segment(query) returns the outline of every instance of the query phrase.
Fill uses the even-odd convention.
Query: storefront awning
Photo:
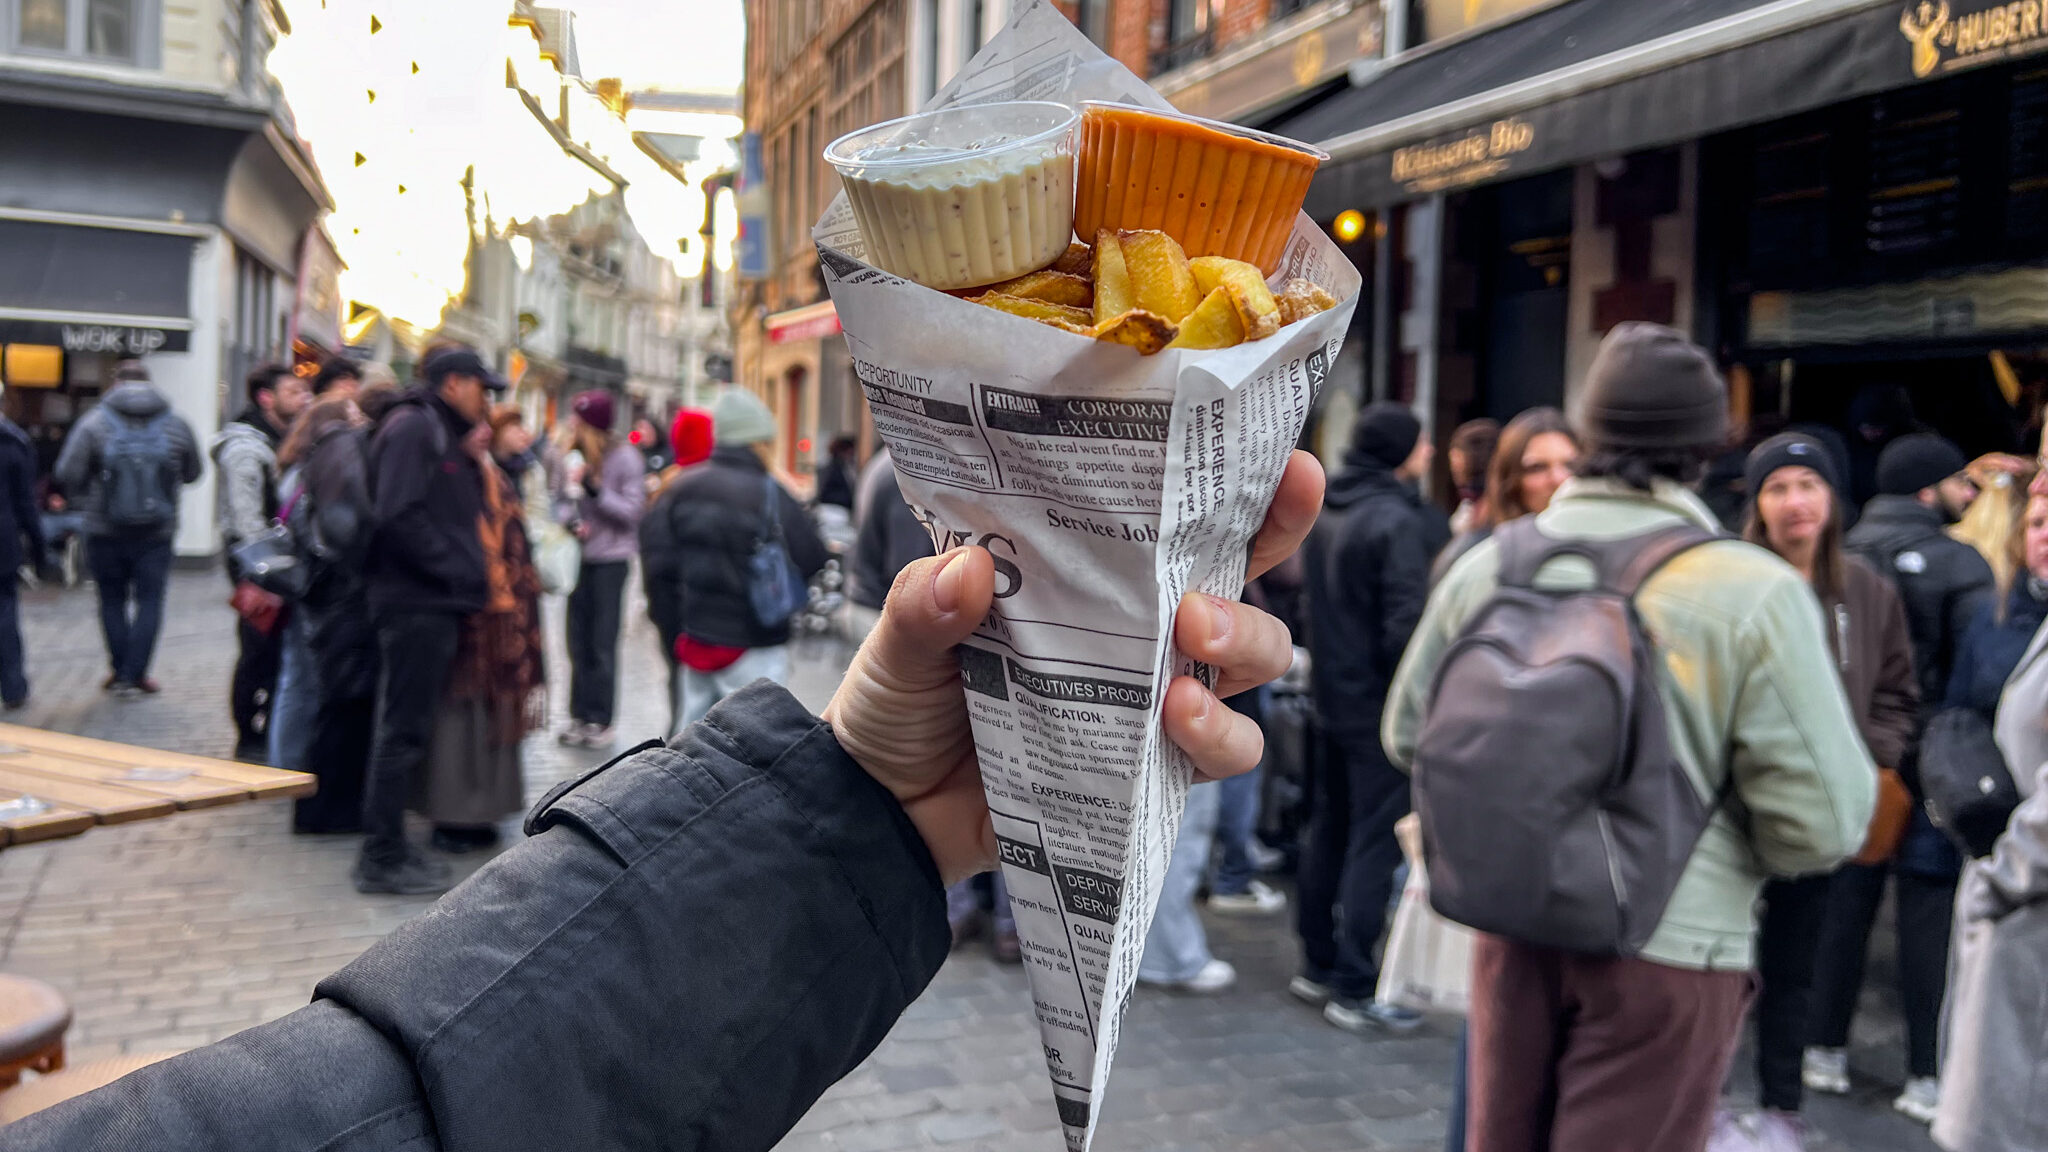
[[[842,330],[833,302],[826,300],[812,305],[769,315],[765,320],[770,344],[778,344],[825,339],[839,334]]]
[[[1894,88],[1963,69],[2048,49],[2048,3],[1986,3],[1980,0],[1567,0],[1512,22],[1449,39],[1400,57],[1361,83],[1274,127],[1284,135],[1320,143],[1333,156],[1312,187],[1307,209],[1320,220],[1346,209],[1379,207],[1438,192],[1524,176],[1578,162],[1676,143]]]

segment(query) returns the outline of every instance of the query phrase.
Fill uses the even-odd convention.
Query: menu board
[[[1961,232],[1963,192],[1963,111],[1958,88],[1949,86],[1932,89],[1912,89],[1871,100],[1868,142],[1869,189],[1866,197],[1865,232],[1867,250],[1882,258],[1935,255],[1956,245]]]
[[[2008,178],[2005,219],[2007,240],[2036,243],[2048,238],[2048,71],[2033,71],[2015,76],[2011,87],[2008,138]]]
[[[1750,227],[1750,263],[1753,271],[1767,279],[1780,272],[1793,273],[1825,263],[1829,252],[1829,195],[1828,164],[1832,139],[1824,124],[1810,117],[1759,128],[1755,150]]]

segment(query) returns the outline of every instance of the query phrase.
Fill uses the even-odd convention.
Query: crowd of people
[[[527,412],[502,402],[508,386],[471,348],[446,342],[427,349],[408,388],[383,366],[336,358],[309,377],[269,364],[247,376],[239,415],[212,441],[217,513],[239,645],[229,690],[237,758],[315,774],[320,789],[294,806],[294,832],[363,838],[352,880],[363,893],[438,894],[451,884],[445,856],[496,847],[501,823],[526,807],[522,743],[550,718],[541,597],[563,593],[569,692],[562,745],[605,750],[617,744],[618,656],[627,578],[635,556],[643,558],[649,607],[673,675],[671,735],[754,678],[787,679],[791,608],[750,601],[763,542],[776,538],[785,587],[799,588],[825,564],[825,550],[809,517],[767,467],[775,426],[764,404],[744,390],[723,389],[708,411],[684,409],[660,446],[645,427],[620,436],[617,400],[604,390],[579,393],[553,436],[530,426]],[[83,513],[84,553],[98,592],[109,666],[104,689],[125,698],[162,691],[150,671],[162,622],[182,488],[199,480],[206,464],[194,435],[136,360],[119,366],[117,386],[72,429],[54,466],[55,490]],[[15,566],[46,551],[33,501],[30,445],[0,427],[0,478],[7,492]],[[19,708],[29,694],[12,580],[0,609],[0,700]],[[407,837],[407,812],[421,813],[433,829],[425,846]]]
[[[1735,502],[1716,515],[1699,484],[1733,439],[1724,380],[1705,353],[1669,328],[1626,323],[1605,340],[1569,415],[1548,407],[1458,428],[1447,440],[1454,510],[1423,496],[1435,463],[1431,439],[1404,405],[1365,407],[1299,556],[1260,563],[1243,610],[1280,617],[1306,647],[1315,725],[1295,836],[1260,840],[1261,777],[1241,764],[1194,785],[1137,976],[1143,984],[1197,994],[1231,988],[1238,973],[1210,952],[1199,913],[1277,915],[1289,899],[1257,874],[1290,863],[1302,964],[1287,990],[1345,1031],[1406,1034],[1424,1021],[1406,995],[1389,995],[1388,917],[1418,896],[1454,947],[1464,1025],[1446,1147],[1491,1152],[1578,1148],[1789,1152],[1804,1147],[1803,1095],[1852,1090],[1848,1043],[1884,893],[1893,891],[1908,1079],[1893,1104],[1952,1152],[2048,1148],[2048,1115],[2034,1081],[2048,1060],[2039,975],[2048,952],[2048,740],[2048,469],[1999,454],[1974,461],[1932,431],[1894,436],[1871,462],[1872,499],[1857,507],[1839,438],[1807,427],[1747,437]],[[486,848],[524,800],[518,748],[547,717],[540,597],[566,593],[570,746],[614,745],[623,587],[636,556],[670,678],[671,737],[704,745],[695,724],[755,679],[787,679],[792,618],[827,553],[810,516],[770,467],[775,424],[760,400],[736,388],[678,416],[653,472],[605,393],[579,395],[556,437],[540,437],[473,350],[432,348],[409,391],[340,361],[310,381],[267,367],[248,380],[245,412],[213,444],[242,644],[231,693],[243,754],[318,774],[322,787],[294,815],[299,831],[363,835],[354,881],[363,892],[440,892],[448,869],[404,831],[408,806],[427,815],[440,853]],[[147,694],[179,489],[200,475],[199,447],[137,365],[65,444],[58,480],[84,510],[115,691]],[[829,493],[858,527],[848,587],[859,660],[950,661],[886,630],[892,615],[962,626],[973,550],[940,562],[884,451],[860,470],[835,451]],[[1997,744],[2014,798],[1986,834],[1970,836],[1934,800],[1968,722]],[[985,934],[999,962],[1023,958],[1000,873],[939,862],[953,950]],[[882,727],[835,727],[844,751],[885,785],[902,766]],[[1747,1021],[1753,1021],[1757,1108],[1728,1108],[1724,1089]],[[752,689],[752,711],[718,713],[733,733],[780,723],[779,702]],[[1232,699],[1229,724],[1259,723],[1271,701],[1263,686]],[[944,780],[894,793],[910,808],[946,800]],[[937,859],[958,834],[910,816]],[[282,553],[303,569],[297,583],[266,578]],[[19,658],[0,686],[18,703]]]

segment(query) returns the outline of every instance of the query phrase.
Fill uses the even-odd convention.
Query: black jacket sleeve
[[[1360,574],[1376,586],[1378,648],[1373,657],[1382,683],[1390,683],[1422,614],[1430,585],[1430,565],[1432,552],[1425,536],[1427,523],[1419,517],[1411,524],[1390,526],[1392,530],[1379,535],[1374,548],[1381,561]]]
[[[829,1085],[856,1067],[939,969],[950,944],[938,875],[922,842],[895,801],[839,749],[830,731],[779,688],[758,684],[731,697],[669,747],[640,750],[548,795],[528,820],[532,836],[318,987],[313,1007],[155,1066],[8,1127],[2,1144],[13,1152],[312,1150],[327,1152],[549,1152],[571,1148],[661,1148],[707,1152],[767,1152]]]

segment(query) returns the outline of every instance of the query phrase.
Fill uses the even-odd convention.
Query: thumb
[[[872,675],[892,687],[914,690],[957,678],[958,672],[952,650],[980,625],[993,604],[994,564],[986,549],[964,547],[916,562],[902,570],[887,597],[881,619],[867,641],[863,661]]]

